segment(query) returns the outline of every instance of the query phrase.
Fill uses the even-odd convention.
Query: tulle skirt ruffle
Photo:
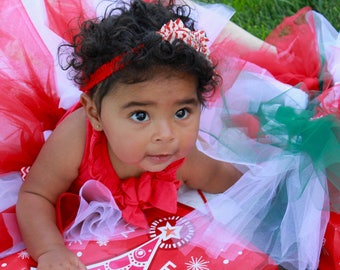
[[[217,256],[234,241],[234,237],[245,240],[241,243],[248,249],[255,247],[267,254],[279,265],[287,269],[317,269],[321,250],[325,241],[331,242],[335,239],[324,239],[330,212],[336,217],[335,212],[339,213],[340,159],[339,84],[337,80],[340,72],[334,59],[338,59],[339,46],[337,33],[323,16],[306,8],[302,10],[296,15],[284,21],[271,35],[267,41],[277,46],[278,54],[274,55],[267,50],[246,55],[243,50],[235,50],[229,55],[224,54],[230,41],[226,40],[212,46],[212,54],[219,62],[218,70],[225,81],[219,94],[212,101],[210,107],[203,112],[200,128],[200,136],[197,145],[201,151],[214,158],[232,163],[244,173],[243,177],[227,191],[213,199],[205,206],[198,208],[185,217],[199,228],[199,237],[193,240],[198,246],[207,247],[212,256]],[[293,31],[281,41],[279,33],[286,27]],[[328,249],[329,261],[337,253],[336,249]],[[222,239],[215,236],[224,234],[228,236]],[[210,222],[203,222],[206,218],[210,218]]]

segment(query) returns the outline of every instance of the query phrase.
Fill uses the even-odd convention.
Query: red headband
[[[104,80],[112,74],[117,71],[123,68],[124,66],[122,62],[123,59],[126,54],[125,52],[124,54],[116,56],[111,61],[104,64],[97,69],[89,78],[86,84],[80,88],[81,91],[86,92],[87,92],[95,86]]]
[[[170,20],[166,25],[165,23],[157,33],[161,35],[163,40],[166,40],[171,43],[176,39],[180,39],[193,48],[197,51],[202,53],[206,55],[207,59],[209,59],[209,50],[207,44],[208,39],[205,34],[204,30],[197,31],[193,31],[185,27],[184,23],[179,19],[174,21]],[[110,61],[104,64],[100,67],[92,74],[90,76],[85,85],[81,86],[80,90],[84,92],[88,92],[88,91],[111,75],[124,67],[122,61],[126,54],[124,53],[115,57]],[[140,45],[138,48],[134,48],[133,51],[136,52],[144,46]]]

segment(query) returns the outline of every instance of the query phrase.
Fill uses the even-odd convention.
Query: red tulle
[[[86,1],[77,0],[75,1],[52,1],[44,0],[46,8],[48,18],[49,22],[49,28],[53,31],[58,35],[70,43],[73,37],[79,30],[79,25],[86,20],[96,18],[96,14],[93,8],[88,5]]]
[[[0,23],[7,26],[0,29],[0,86],[1,90],[0,95],[0,154],[1,158],[0,163],[0,173],[16,170],[19,171],[22,166],[31,165],[44,142],[43,131],[53,129],[59,119],[63,115],[64,110],[58,108],[59,98],[56,92],[54,77],[54,63],[53,58],[34,27],[20,1],[16,0],[11,2],[12,8],[6,8],[7,3],[3,1],[0,2]],[[7,23],[15,19],[16,23]]]
[[[247,60],[265,68],[277,79],[282,82],[292,85],[304,84],[300,87],[310,90],[320,90],[328,88],[331,82],[327,72],[322,65],[321,59],[318,46],[313,16],[307,16],[307,13],[312,10],[307,6],[294,15],[290,17],[285,18],[281,24],[277,26],[274,30],[265,40],[268,43],[273,45],[277,48],[278,54],[276,55],[265,50],[253,52],[242,56]]]
[[[340,242],[340,214],[331,211],[330,220],[326,231],[324,244],[322,250],[320,259],[319,270],[333,270],[340,269],[340,264],[339,266],[340,258],[340,252],[339,248]]]

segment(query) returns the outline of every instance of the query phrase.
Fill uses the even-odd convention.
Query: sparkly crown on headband
[[[163,40],[169,41],[171,43],[177,39],[184,41],[188,45],[192,47],[197,51],[206,55],[207,58],[209,58],[209,50],[207,45],[208,39],[206,35],[205,31],[201,30],[195,31],[189,30],[179,18],[174,21],[170,20],[169,22],[163,25],[161,29],[157,32],[162,36]]]
[[[170,20],[168,23],[164,24],[160,30],[156,32],[161,35],[163,40],[165,40],[171,43],[178,39],[182,40],[184,42],[188,45],[192,47],[197,51],[204,54],[209,61],[209,50],[207,45],[208,39],[204,31],[202,30],[197,31],[193,31],[186,27],[180,19],[176,19],[175,21]],[[112,74],[124,68],[123,59],[126,53],[116,56],[111,61],[106,63],[101,66],[92,74],[90,76],[85,85],[80,88],[83,92],[88,92],[95,86],[104,80]],[[133,49],[133,52],[137,52],[145,46],[141,45]]]

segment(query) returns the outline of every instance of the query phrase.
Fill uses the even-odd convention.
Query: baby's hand
[[[66,248],[67,247],[60,247],[56,248],[49,251],[41,255],[38,259],[38,265],[37,269],[40,270],[86,270],[85,266],[76,255]]]

